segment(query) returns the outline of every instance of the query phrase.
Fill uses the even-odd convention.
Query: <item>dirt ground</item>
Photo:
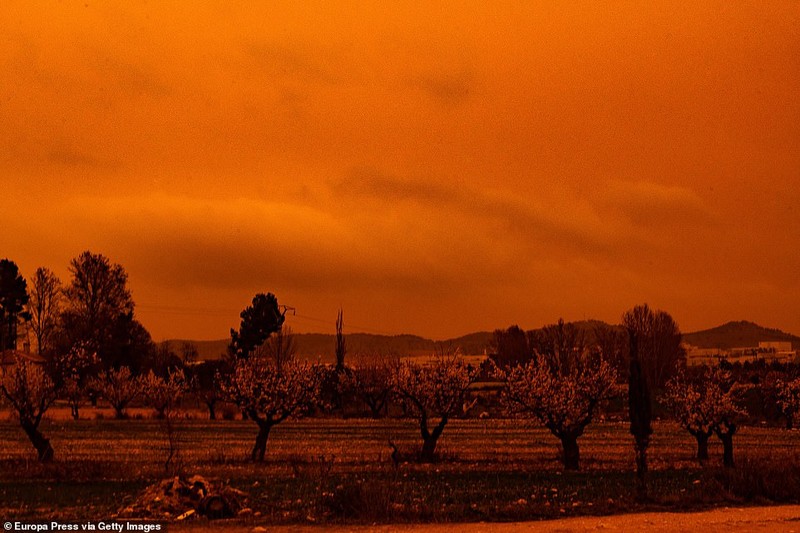
[[[250,526],[222,526],[218,523],[212,526],[196,524],[192,525],[170,525],[169,532],[196,533],[222,530],[227,532],[268,533],[319,533],[323,531],[337,533],[397,532],[418,533],[448,533],[454,531],[461,533],[508,533],[541,532],[545,533],[611,531],[634,532],[638,531],[659,532],[751,532],[800,533],[800,505],[789,506],[730,508],[721,508],[703,512],[683,513],[641,513],[600,517],[584,517],[532,522],[398,525],[325,527],[313,526],[271,526],[263,529]]]

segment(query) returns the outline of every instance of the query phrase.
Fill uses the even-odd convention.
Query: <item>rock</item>
[[[256,526],[249,531],[252,533],[266,533],[267,531],[267,529],[265,527],[261,526]]]
[[[253,515],[253,511],[251,508],[245,507],[238,511],[237,516],[242,517],[248,517]]]

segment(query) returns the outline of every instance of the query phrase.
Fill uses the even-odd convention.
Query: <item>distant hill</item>
[[[793,349],[800,349],[800,337],[775,329],[766,328],[754,323],[746,321],[733,321],[711,329],[683,334],[684,342],[700,348],[712,348],[729,349],[739,347],[757,347],[760,341],[788,341],[792,342]]]
[[[389,354],[396,354],[400,356],[416,356],[433,354],[438,350],[454,350],[459,347],[464,355],[474,355],[483,354],[492,341],[493,332],[478,332],[451,339],[437,341],[410,334],[392,336],[361,333],[346,334],[347,351],[350,356],[362,353]],[[791,341],[794,349],[800,349],[800,338],[776,329],[768,329],[748,321],[728,322],[712,329],[683,334],[684,342],[702,348],[715,348],[728,349],[738,347],[756,347],[760,341]],[[303,359],[326,362],[334,362],[335,336],[330,334],[306,333],[294,335],[298,356]],[[202,341],[169,340],[170,346],[176,353],[181,353],[182,342],[191,342],[197,347],[200,360],[218,359],[227,352],[229,339]],[[586,332],[588,341],[593,338],[593,331],[600,326],[608,326],[604,322],[593,320],[575,322],[577,326]]]
[[[489,345],[492,337],[492,332],[477,332],[460,337],[441,341],[436,341],[413,335],[400,335],[392,336],[361,333],[345,334],[348,355],[353,355],[361,353],[392,354],[403,356],[429,355],[439,350],[454,350],[459,347],[463,353],[469,355],[482,354]],[[296,334],[294,336],[298,356],[303,359],[326,362],[333,362],[335,357],[335,334],[304,333]],[[229,340],[225,339],[206,341],[193,341],[177,339],[167,341],[174,352],[181,354],[183,342],[192,342],[197,349],[200,360],[218,359],[227,352]]]

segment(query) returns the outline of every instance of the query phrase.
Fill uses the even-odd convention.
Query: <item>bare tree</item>
[[[637,470],[637,495],[640,500],[647,500],[647,451],[652,433],[652,390],[663,389],[666,382],[685,366],[685,353],[681,345],[681,333],[676,323],[668,313],[659,310],[653,311],[646,303],[632,308],[623,314],[623,325],[628,332],[629,342],[629,401],[630,431],[634,438]]]
[[[676,375],[681,369],[685,367],[686,357],[685,351],[681,345],[682,337],[679,327],[674,320],[667,312],[659,310],[652,310],[646,303],[628,310],[623,316],[623,324],[625,328],[636,332],[637,340],[638,356],[644,375],[649,387],[654,390],[661,390],[669,379]]]
[[[294,360],[296,353],[296,344],[294,335],[291,326],[284,325],[269,337],[264,344],[256,348],[254,352],[257,357],[265,357],[273,361],[278,368],[290,361]]]
[[[592,420],[600,403],[614,396],[616,372],[600,355],[587,349],[583,335],[574,324],[566,324],[561,320],[556,324],[550,325],[537,332],[534,342],[536,352],[533,359],[523,366],[519,365],[507,371],[500,369],[496,374],[504,384],[502,398],[512,413],[537,419],[560,440],[563,451],[563,463],[566,470],[578,470],[580,459],[578,439]]]
[[[438,440],[450,418],[462,412],[469,389],[479,376],[479,372],[466,364],[460,354],[456,353],[451,355],[438,354],[431,365],[422,365],[409,362],[404,362],[396,367],[392,377],[392,384],[395,392],[405,404],[410,412],[418,421],[423,442],[420,459],[426,462],[432,462],[435,458],[435,451]],[[430,423],[435,424],[431,430]]]
[[[176,408],[181,398],[188,388],[183,369],[171,369],[165,378],[156,374],[152,370],[140,379],[141,389],[146,403],[156,411],[156,417],[159,421],[167,442],[167,457],[164,464],[165,470],[169,471],[177,457],[178,468],[180,468],[179,447],[176,420]]]
[[[596,326],[593,331],[594,337],[594,347],[616,371],[620,379],[627,380],[629,368],[628,339],[626,331],[621,327],[602,324]]]
[[[245,359],[239,359],[227,381],[222,384],[223,391],[228,399],[236,404],[251,420],[255,421],[259,429],[251,455],[252,461],[263,461],[270,432],[273,427],[290,417],[302,417],[315,405],[319,396],[321,373],[318,368],[313,367],[306,363],[290,360],[278,367],[275,362],[263,357],[250,357]]]
[[[377,354],[361,354],[356,357],[355,366],[348,368],[348,372],[343,372],[340,384],[340,394],[352,393],[367,405],[373,418],[377,419],[386,411],[392,390],[391,381],[394,370],[399,364],[399,358],[395,356],[388,356]]]
[[[85,251],[71,261],[69,269],[72,277],[64,292],[66,297],[65,308],[61,316],[63,338],[59,338],[59,347],[67,349],[78,342],[88,343],[97,354],[104,368],[127,366],[138,373],[145,358],[154,350],[154,344],[148,332],[134,316],[134,303],[127,284],[128,276],[124,268],[103,255]]]
[[[9,368],[3,368],[0,383],[0,391],[17,415],[19,422],[35,449],[41,462],[53,461],[54,451],[49,440],[38,430],[43,416],[57,398],[57,387],[41,365],[31,362],[21,354],[17,353],[13,365]]]
[[[30,298],[28,304],[28,310],[31,318],[30,325],[36,339],[37,350],[40,355],[52,352],[54,338],[58,325],[58,319],[61,312],[61,305],[63,300],[61,280],[51,271],[43,266],[36,270],[31,282]]]

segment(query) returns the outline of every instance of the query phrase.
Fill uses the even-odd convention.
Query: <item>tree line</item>
[[[677,422],[696,438],[698,461],[708,460],[708,439],[715,434],[723,444],[724,465],[733,467],[733,437],[745,416],[743,397],[758,387],[790,422],[800,409],[800,380],[789,373],[775,374],[761,383],[742,383],[730,367],[687,369],[679,327],[668,313],[640,304],[622,314],[620,326],[595,325],[591,327],[561,321],[527,333],[516,326],[495,331],[489,359],[478,365],[469,364],[456,352],[441,352],[423,364],[389,355],[357,354],[349,365],[341,310],[337,318],[336,364],[328,367],[295,359],[291,330],[284,324],[286,310],[272,293],[258,293],[240,314],[240,328],[232,330],[228,352],[221,361],[196,363],[196,350],[184,345],[182,357],[165,346],[156,346],[136,318],[124,268],[99,255],[85,252],[70,262],[71,281],[65,286],[46,268],[37,269],[29,289],[13,261],[1,261],[0,308],[4,351],[15,354],[13,364],[4,364],[0,391],[43,461],[53,460],[54,451],[38,427],[47,409],[59,398],[68,403],[76,419],[82,403],[102,396],[120,419],[137,396],[153,409],[159,419],[170,421],[183,396],[190,392],[207,405],[211,419],[219,402],[229,402],[258,427],[250,459],[263,461],[272,428],[286,420],[322,412],[343,414],[346,403],[360,402],[375,417],[385,416],[391,403],[418,425],[421,442],[417,460],[434,461],[437,443],[451,419],[468,415],[477,403],[476,387],[480,384],[493,392],[505,415],[534,419],[548,429],[558,441],[565,470],[580,469],[579,439],[609,400],[627,396],[629,422],[634,444],[640,497],[647,498],[647,450],[651,439],[654,400],[669,408]],[[45,364],[33,363],[15,348],[24,329],[32,332],[37,352],[43,356]]]

